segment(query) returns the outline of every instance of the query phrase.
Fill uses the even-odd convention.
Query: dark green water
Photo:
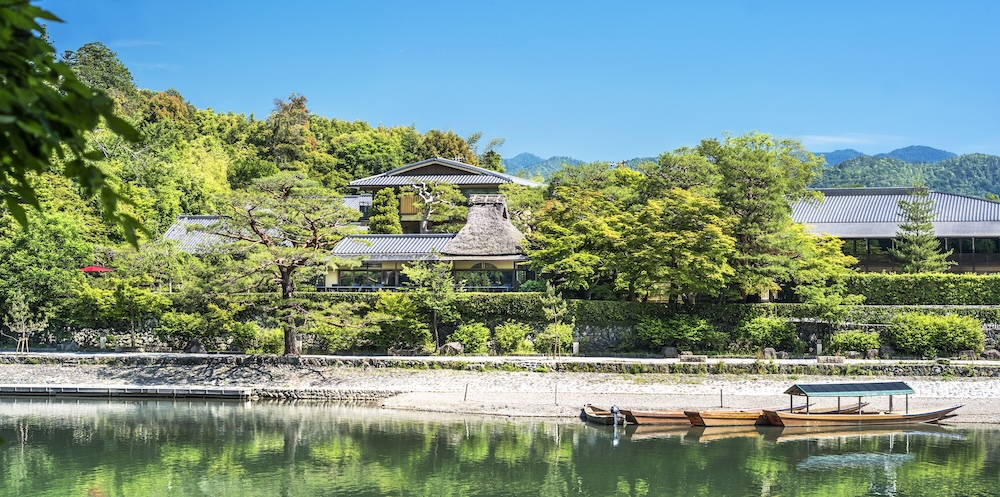
[[[1000,495],[1000,430],[970,427],[921,430],[832,433],[805,433],[766,429],[739,431],[682,428],[651,431],[635,426],[622,430],[589,426],[575,419],[530,421],[393,412],[331,404],[260,404],[152,401],[142,402],[0,399],[0,496],[274,496],[379,495],[476,496],[650,495],[720,496],[771,495],[853,496],[858,495],[939,496]]]

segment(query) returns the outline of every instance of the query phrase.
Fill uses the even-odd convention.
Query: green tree
[[[89,150],[88,132],[100,126],[103,121],[114,132],[131,141],[139,140],[137,132],[124,120],[115,115],[113,102],[106,94],[92,89],[80,81],[69,66],[55,60],[54,50],[44,36],[45,29],[36,19],[61,22],[57,17],[25,0],[18,0],[6,3],[0,11],[0,46],[5,47],[0,56],[0,145],[0,195],[12,216],[24,227],[28,221],[23,205],[41,209],[31,179],[31,173],[41,173],[48,170],[54,157],[64,160],[59,170],[60,174],[78,181],[85,195],[99,198],[104,219],[123,227],[126,240],[136,245],[142,224],[133,216],[118,208],[126,200],[107,179],[100,165],[92,161],[101,159],[101,153]]]
[[[729,262],[735,271],[735,288],[744,299],[748,296],[778,289],[778,283],[790,281],[796,255],[788,246],[788,229],[792,226],[790,202],[812,196],[806,187],[818,173],[824,161],[804,149],[799,141],[774,137],[768,134],[754,132],[740,136],[726,135],[721,142],[715,139],[703,140],[696,150],[717,168],[721,180],[718,184],[716,195],[721,205],[735,220],[730,233],[736,240],[736,252]]]
[[[533,225],[536,215],[545,202],[544,195],[545,191],[544,187],[531,187],[514,183],[507,183],[499,186],[500,193],[505,195],[511,223],[523,233],[527,233],[533,230]]]
[[[464,163],[472,165],[478,165],[478,158],[467,142],[458,135],[451,131],[443,132],[436,130],[430,130],[424,135],[422,140],[416,150],[416,154],[419,160],[429,159],[437,157],[453,160],[457,160]]]
[[[482,139],[483,133],[479,131],[470,135],[466,138],[466,142],[478,159],[480,167],[502,173],[506,171],[502,161],[502,156],[495,150],[505,144],[505,138],[494,138],[488,141],[481,153],[478,149],[479,141]]]
[[[92,42],[86,44],[74,51],[65,51],[62,57],[63,61],[72,69],[81,82],[95,90],[101,91],[108,95],[121,105],[129,104],[137,99],[138,93],[133,77],[127,67],[121,62],[116,53],[100,42]]]
[[[31,312],[25,300],[23,295],[19,294],[7,301],[7,313],[4,318],[4,325],[14,334],[14,338],[18,341],[18,349],[24,352],[28,352],[27,342],[30,336],[36,332],[44,330],[48,325],[47,319],[44,315],[38,316]]]
[[[299,173],[285,173],[256,181],[251,191],[233,193],[226,201],[226,211],[221,221],[204,229],[230,241],[221,248],[233,256],[233,263],[224,270],[230,275],[219,279],[232,282],[227,291],[238,293],[250,291],[277,290],[278,300],[271,312],[284,332],[286,355],[300,355],[299,330],[317,327],[352,327],[363,326],[354,319],[351,304],[320,305],[309,300],[294,297],[297,285],[313,280],[325,272],[331,262],[329,253],[335,244],[357,229],[350,223],[358,219],[359,211],[345,206],[339,194],[305,178]]]
[[[111,279],[106,288],[85,284],[80,292],[81,302],[85,307],[96,311],[96,316],[90,316],[91,321],[98,324],[101,322],[122,325],[129,331],[132,348],[137,346],[137,332],[143,329],[149,321],[156,319],[169,308],[171,301],[164,296],[149,289],[149,279],[140,277],[134,278],[120,278],[116,277]]]
[[[403,193],[415,196],[413,206],[417,211],[420,218],[420,233],[431,233],[431,223],[438,223],[466,217],[468,209],[465,205],[466,199],[455,184],[431,181],[416,183],[403,188]],[[445,230],[449,226],[438,226],[439,230]]]
[[[820,321],[832,326],[838,325],[850,310],[851,306],[863,303],[865,297],[847,292],[847,279],[856,272],[852,267],[857,264],[857,259],[844,254],[842,249],[843,241],[836,237],[806,233],[803,226],[798,225],[790,232],[797,243],[796,253],[802,254],[796,262],[793,278],[796,293],[800,296],[801,301],[812,306],[813,315]]]
[[[441,346],[439,327],[441,323],[453,322],[461,317],[456,306],[464,283],[454,281],[452,263],[443,261],[417,261],[405,266],[402,271],[408,280],[404,284],[413,300],[421,307],[430,312],[431,322],[435,346]]]
[[[633,297],[641,293],[643,297],[658,296],[694,303],[698,294],[718,295],[735,274],[729,262],[735,251],[735,240],[728,233],[732,222],[715,199],[700,196],[678,187],[668,191],[659,199],[651,200],[636,215],[626,214],[617,219],[624,237],[619,250],[612,251],[609,256],[618,273],[618,286],[624,288]]]
[[[399,207],[399,202],[393,188],[385,188],[378,191],[375,195],[372,202],[369,220],[369,228],[368,232],[372,234],[402,234],[402,229],[400,224]]]
[[[417,304],[407,292],[393,292],[379,291],[379,298],[373,311],[385,315],[379,317],[378,333],[373,333],[368,339],[370,346],[377,350],[400,349],[413,349],[422,350],[429,346],[432,338],[430,329],[418,309]]]
[[[954,262],[946,260],[953,251],[941,252],[940,243],[935,235],[933,224],[934,212],[934,202],[930,199],[928,190],[923,187],[915,187],[909,193],[909,199],[898,200],[899,215],[902,219],[899,224],[894,247],[889,252],[904,273],[938,273],[947,271]]]

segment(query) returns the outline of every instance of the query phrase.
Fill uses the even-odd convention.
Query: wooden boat
[[[814,414],[844,414],[857,413],[870,403],[866,402],[859,402],[838,407],[801,409],[794,410],[791,412]],[[775,411],[764,409],[764,415],[767,419],[769,424],[777,426],[783,426]]]
[[[935,422],[947,417],[954,411],[964,406],[960,404],[948,408],[932,411],[912,413],[890,412],[863,412],[843,414],[825,414],[797,412],[769,412],[769,416],[777,419],[781,426],[792,427],[817,426],[864,426],[887,425],[903,425],[907,424]]]
[[[628,410],[621,410],[621,413],[625,415],[626,420],[629,424],[646,425],[678,425],[689,426],[690,423],[683,410],[662,410],[650,411]]]
[[[796,406],[781,408],[768,408],[733,410],[716,410],[694,411],[683,411],[692,426],[748,426],[760,424],[769,424],[768,420],[764,414],[764,410],[775,411],[785,411],[805,408],[807,404],[802,404]]]
[[[616,417],[612,411],[602,409],[588,404],[583,407],[583,415],[588,422],[605,425],[614,425],[615,423]],[[625,416],[619,412],[617,416],[617,422],[624,425],[626,421]]]
[[[884,412],[874,412],[838,413],[794,412],[771,410],[766,415],[772,422],[785,426],[854,426],[899,425],[934,422],[953,416],[952,412],[963,406],[959,405],[934,411],[909,413],[909,395],[914,393],[913,389],[902,381],[887,382],[835,383],[813,384],[795,384],[784,392],[792,398],[803,395],[807,400],[813,397],[857,397],[860,405],[862,397],[877,396],[889,397],[889,410]],[[906,399],[906,411],[898,412],[893,409],[893,396],[904,395]]]

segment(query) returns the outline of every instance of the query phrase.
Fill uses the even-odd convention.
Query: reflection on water
[[[595,495],[1000,495],[1000,431],[990,428],[909,427],[901,430],[784,430],[773,428],[726,430],[669,426],[594,427],[576,419],[514,420],[424,413],[398,412],[338,404],[286,404],[176,401],[109,402],[35,399],[0,401],[0,496],[163,496],[455,495]]]

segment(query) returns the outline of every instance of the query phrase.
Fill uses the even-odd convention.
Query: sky
[[[155,90],[175,89],[196,107],[267,117],[277,98],[305,95],[312,114],[385,126],[412,125],[421,133],[434,129],[506,140],[498,151],[507,158],[526,151],[542,157],[568,156],[587,161],[650,157],[712,137],[758,131],[800,140],[809,151],[822,152],[851,148],[871,155],[917,144],[957,153],[1000,153],[1000,28],[1000,3],[993,0],[937,1],[623,1],[619,2],[487,0],[446,1],[106,0],[43,0],[36,2],[65,21],[49,24],[49,33],[58,54],[95,41],[110,47],[130,70],[140,88]]]

